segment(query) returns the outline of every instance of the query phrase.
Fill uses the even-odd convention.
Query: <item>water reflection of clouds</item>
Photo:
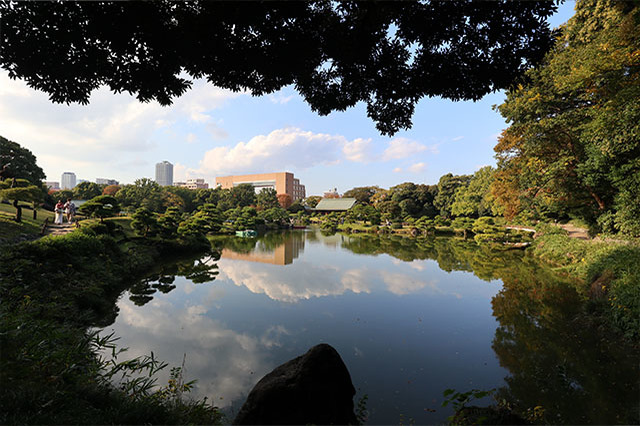
[[[208,308],[199,304],[185,306],[179,303],[172,303],[156,298],[143,308],[136,306],[128,300],[121,300],[118,333],[123,344],[132,348],[126,353],[126,358],[147,355],[153,350],[158,357],[174,366],[180,365],[183,355],[187,353],[186,364],[186,380],[197,376],[196,396],[201,397],[206,396],[219,405],[228,404],[244,395],[255,383],[261,377],[274,367],[266,361],[264,348],[270,348],[280,345],[280,337],[288,333],[284,326],[268,326],[262,336],[253,336],[228,329],[223,323],[207,316]],[[169,371],[163,371],[158,384],[166,383]]]
[[[416,292],[425,288],[430,288],[435,293],[443,294],[443,293],[437,286],[435,281],[425,281],[419,280],[407,274],[401,273],[391,273],[387,271],[380,271],[380,276],[390,292],[397,295],[405,295]]]
[[[393,258],[391,261],[394,265],[401,266],[407,266],[418,271],[424,271],[427,269],[427,265],[429,261],[423,260],[413,260],[409,262],[398,259]]]
[[[392,272],[389,271],[389,266],[387,262],[365,265],[359,268],[349,268],[338,265],[316,265],[300,259],[286,269],[277,266],[252,263],[236,260],[220,259],[220,274],[218,279],[228,280],[237,286],[243,286],[257,294],[264,294],[274,300],[291,303],[316,297],[334,296],[341,295],[348,291],[355,293],[370,293],[376,290],[387,291],[397,295],[405,295],[421,291],[428,291],[433,294],[448,294],[438,287],[438,281],[433,278],[425,280],[422,272],[426,267],[426,261],[403,262],[391,258]]]
[[[289,269],[285,269],[278,266],[253,263],[249,264],[243,261],[223,259],[219,262],[220,266],[219,279],[226,279],[238,286],[244,286],[252,292],[267,295],[270,299],[286,302],[295,302],[309,298],[343,294],[348,290],[355,293],[370,292],[370,284],[366,279],[366,272],[362,270],[348,270],[344,272],[334,266],[319,266],[299,260],[293,265],[289,265]],[[290,268],[296,268],[293,273]]]

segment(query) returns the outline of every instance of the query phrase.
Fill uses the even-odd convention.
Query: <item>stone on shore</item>
[[[253,424],[258,425],[281,424],[350,424],[354,425],[358,423],[354,411],[353,397],[355,392],[348,370],[337,351],[329,344],[320,344],[310,349],[307,353],[281,365],[265,376],[255,385],[236,417],[233,423],[240,425]]]

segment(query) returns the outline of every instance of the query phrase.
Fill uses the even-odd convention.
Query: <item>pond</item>
[[[504,399],[521,412],[539,407],[534,414],[541,423],[633,423],[637,418],[639,358],[637,352],[627,347],[584,314],[585,302],[570,283],[557,277],[518,251],[495,251],[455,238],[412,239],[399,237],[327,235],[312,230],[268,234],[258,238],[223,237],[213,240],[214,251],[199,259],[184,259],[159,266],[157,273],[137,283],[120,298],[118,319],[104,332],[114,331],[130,357],[151,353],[174,366],[185,365],[186,380],[198,379],[192,396],[209,398],[233,419],[253,385],[273,368],[303,353],[318,343],[329,343],[341,354],[357,390],[355,401],[367,396],[368,424],[443,423],[453,410],[441,406],[444,390],[450,388],[462,392],[473,389],[493,390],[496,399]]]

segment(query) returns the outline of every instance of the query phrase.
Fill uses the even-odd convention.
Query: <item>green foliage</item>
[[[592,224],[601,223],[610,231],[614,229],[632,236],[640,236],[640,209],[638,201],[640,193],[640,57],[637,53],[640,45],[637,35],[640,31],[640,6],[631,3],[594,0],[577,3],[575,16],[569,20],[555,46],[541,66],[527,72],[526,80],[508,92],[506,101],[498,109],[510,124],[495,148],[499,162],[494,191],[509,218],[525,210],[535,211],[541,216],[561,218],[569,216],[579,217]]]
[[[497,244],[529,242],[531,241],[529,234],[522,231],[507,229],[501,225],[496,225],[494,218],[490,217],[480,217],[473,223],[472,230],[475,235],[474,239],[478,244],[486,243]]]
[[[365,187],[356,187],[344,192],[343,197],[346,198],[355,198],[359,204],[363,204],[367,205],[371,203],[371,199],[373,195],[380,191],[380,188],[376,186],[367,186]]]
[[[108,195],[100,195],[84,203],[78,210],[89,217],[99,217],[101,222],[106,217],[111,217],[116,216],[120,211],[120,206],[116,198]]]
[[[116,301],[133,276],[151,267],[159,253],[143,246],[130,246],[131,250],[125,254],[111,237],[72,233],[7,247],[0,254],[0,296],[3,302],[0,306],[0,344],[2,351],[0,362],[0,397],[3,407],[0,417],[0,424],[82,424],[217,423],[221,421],[220,411],[203,401],[192,402],[180,399],[171,382],[164,388],[156,389],[154,374],[165,365],[151,356],[122,361],[116,359],[117,350],[113,336],[100,337],[88,328],[103,327],[112,323],[117,313]],[[123,380],[116,386],[112,385],[111,380],[118,377]],[[104,358],[109,349],[114,356]],[[177,389],[186,390],[184,384]]]
[[[103,188],[102,186],[92,182],[80,182],[77,186],[73,188],[73,199],[85,200],[89,200],[94,198],[103,194]]]
[[[132,216],[131,226],[132,226],[138,235],[141,235],[145,237],[149,236],[153,236],[156,232],[158,227],[158,221],[155,214],[144,207],[139,207],[136,211]]]
[[[214,204],[206,204],[201,206],[198,211],[179,224],[177,231],[179,235],[190,236],[205,235],[209,233],[215,233],[221,230],[224,219],[219,209]]]
[[[586,284],[580,289],[584,295],[589,294],[593,297],[595,293],[606,299],[606,304],[600,307],[612,321],[613,324],[629,337],[636,339],[640,336],[640,262],[640,248],[636,245],[629,245],[610,243],[599,243],[591,241],[585,241],[567,237],[563,232],[547,232],[537,238],[533,250],[534,255],[564,272],[580,278]]]
[[[356,417],[358,424],[363,425],[367,422],[369,415],[367,408],[368,399],[368,395],[364,394],[361,398],[359,398],[356,404],[355,411]]]
[[[473,219],[465,217],[457,217],[452,221],[451,225],[454,230],[462,232],[465,238],[467,237],[467,233],[472,232],[475,222]]]
[[[322,200],[322,196],[309,196],[302,200],[302,204],[307,207],[311,208],[315,208],[320,201]]]
[[[272,188],[263,188],[256,196],[256,201],[257,207],[263,210],[267,210],[272,208],[279,207],[278,199],[277,196],[277,192]]]
[[[14,178],[27,180],[33,185],[39,186],[41,182],[45,177],[43,170],[36,164],[36,158],[31,151],[21,146],[17,143],[0,136],[0,181],[4,179],[10,179]]]
[[[452,213],[452,207],[455,200],[457,189],[467,187],[472,176],[466,175],[457,175],[455,176],[450,173],[441,177],[438,183],[437,190],[437,194],[433,200],[433,205],[442,217],[450,217]]]
[[[493,197],[491,191],[491,186],[493,182],[493,175],[495,171],[491,166],[487,166],[480,169],[472,175],[468,185],[462,185],[457,188],[454,196],[454,200],[451,206],[451,213],[455,216],[468,216],[477,217],[497,214],[497,208],[493,204]]]
[[[194,201],[195,204],[199,206],[207,203],[217,205],[220,199],[221,194],[223,190],[220,186],[215,188],[201,189],[196,190]]]
[[[19,202],[21,201],[30,202],[35,204],[44,198],[44,194],[42,188],[36,185],[31,184],[31,182],[25,179],[12,179],[10,180],[0,181],[0,200],[8,200],[13,202],[13,205],[16,209],[16,214],[15,218],[16,222],[22,222],[22,211]]]
[[[177,186],[167,186],[162,188],[166,195],[164,204],[167,208],[172,207],[180,208],[187,212],[193,212],[199,204],[196,201],[197,195],[197,191],[195,190]]]
[[[178,235],[178,231],[180,223],[182,219],[179,209],[176,207],[168,207],[164,214],[163,214],[158,217],[158,224],[160,229],[160,233],[163,238],[169,239],[174,238]]]
[[[147,178],[142,178],[135,181],[133,185],[125,185],[117,192],[115,196],[118,201],[123,207],[136,209],[140,207],[144,207],[153,212],[162,212],[165,208],[163,202],[163,191],[161,186],[156,182]]]
[[[270,208],[270,209],[257,212],[257,217],[262,220],[267,227],[271,229],[277,229],[282,226],[288,225],[289,221],[289,215],[286,210],[282,209],[279,205],[276,207]],[[242,229],[237,228],[238,231]]]

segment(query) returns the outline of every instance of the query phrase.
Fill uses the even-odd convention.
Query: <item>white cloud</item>
[[[277,92],[277,93],[269,95],[268,98],[272,103],[282,105],[287,103],[293,99],[294,95],[285,96],[282,92]]]
[[[458,136],[451,139],[451,140],[455,142],[456,141],[458,141],[464,139],[464,136]]]
[[[198,169],[190,170],[194,175],[204,176],[210,179],[225,174],[255,173],[289,169],[289,168],[304,169],[322,164],[327,165],[337,164],[342,159],[340,152],[344,150],[345,146],[357,146],[360,142],[348,142],[344,136],[310,132],[295,128],[285,128],[272,131],[267,135],[259,135],[252,138],[247,142],[240,142],[233,146],[219,146],[211,149],[205,153]]]
[[[409,168],[408,166],[408,171],[412,172],[413,173],[419,173],[425,170],[426,168],[426,164],[422,162],[421,162],[413,164]]]
[[[343,148],[343,152],[347,160],[366,163],[372,160],[371,149],[371,139],[365,139],[359,138],[350,142],[346,142]]]
[[[413,140],[405,138],[395,138],[389,142],[389,147],[385,149],[382,158],[383,160],[402,159],[406,158],[428,149],[428,147]]]
[[[217,126],[209,112],[223,105],[226,100],[244,95],[214,87],[203,80],[194,81],[193,88],[176,100],[172,106],[163,107],[154,102],[142,103],[129,94],[114,94],[104,86],[93,92],[89,105],[67,104],[52,104],[45,93],[31,89],[22,81],[9,79],[6,72],[0,72],[0,126],[3,136],[19,143],[34,152],[40,165],[51,180],[57,179],[62,171],[73,170],[79,178],[92,179],[98,176],[113,176],[116,169],[119,175],[140,176],[140,170],[130,166],[131,154],[152,151],[158,144],[156,132],[161,129],[169,130],[174,123],[185,120],[197,123]],[[179,136],[180,140],[187,142],[191,136]],[[218,129],[217,134],[224,136],[224,130]]]
[[[394,173],[398,173],[402,172],[402,168],[398,167],[394,168],[393,171]]]
[[[195,134],[191,133],[189,133],[186,138],[187,143],[193,143],[197,141],[197,136]]]

